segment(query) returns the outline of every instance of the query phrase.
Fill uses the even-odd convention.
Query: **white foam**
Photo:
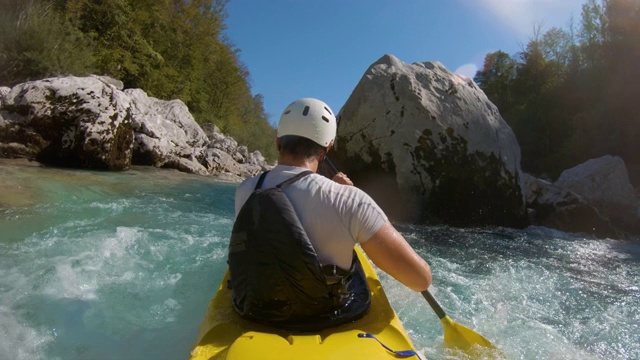
[[[45,347],[55,339],[54,331],[41,330],[32,328],[15,318],[13,313],[10,309],[0,306],[0,357],[4,359],[21,360],[30,360],[45,359]]]
[[[150,312],[156,321],[158,327],[163,323],[174,322],[176,319],[176,317],[181,308],[180,304],[174,299],[169,298],[159,305],[155,305],[151,307]]]
[[[107,203],[99,202],[93,202],[88,205],[89,207],[94,208],[100,209],[111,210],[115,213],[120,213],[129,205],[127,201],[120,201],[116,202],[111,202]]]
[[[58,282],[50,284],[51,285],[45,293],[63,298],[77,299],[82,300],[93,300],[97,299],[96,291],[98,287],[95,277],[89,272],[89,273],[83,268],[74,268],[69,261],[65,261],[56,265],[56,273]]]

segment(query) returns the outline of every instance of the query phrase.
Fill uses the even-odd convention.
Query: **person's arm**
[[[424,291],[429,287],[432,281],[431,269],[427,262],[418,255],[399,232],[388,221],[366,242],[361,243],[362,248],[375,265],[408,287],[415,291]]]

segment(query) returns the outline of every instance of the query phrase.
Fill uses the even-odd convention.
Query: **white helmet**
[[[280,119],[277,132],[277,137],[288,135],[295,135],[307,138],[324,147],[329,146],[335,138],[337,125],[335,116],[329,106],[322,101],[312,98],[302,98],[291,103],[283,112]]]

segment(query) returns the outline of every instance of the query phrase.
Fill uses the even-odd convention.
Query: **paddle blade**
[[[444,329],[444,342],[447,347],[452,348],[460,349],[464,351],[471,349],[475,346],[479,346],[493,349],[497,349],[489,340],[476,332],[468,328],[453,321],[449,316],[446,316],[441,319]]]

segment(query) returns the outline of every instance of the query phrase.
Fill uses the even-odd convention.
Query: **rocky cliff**
[[[240,146],[232,139],[223,134],[213,125],[205,127],[206,131],[196,122],[184,103],[179,100],[166,101],[150,97],[141,89],[123,89],[120,81],[100,76],[78,77],[68,76],[23,83],[10,88],[0,88],[0,156],[33,158],[46,165],[109,170],[126,170],[132,165],[147,165],[177,169],[182,171],[204,175],[215,175],[233,181],[238,181],[270,167],[259,152],[249,152],[245,146]]]

